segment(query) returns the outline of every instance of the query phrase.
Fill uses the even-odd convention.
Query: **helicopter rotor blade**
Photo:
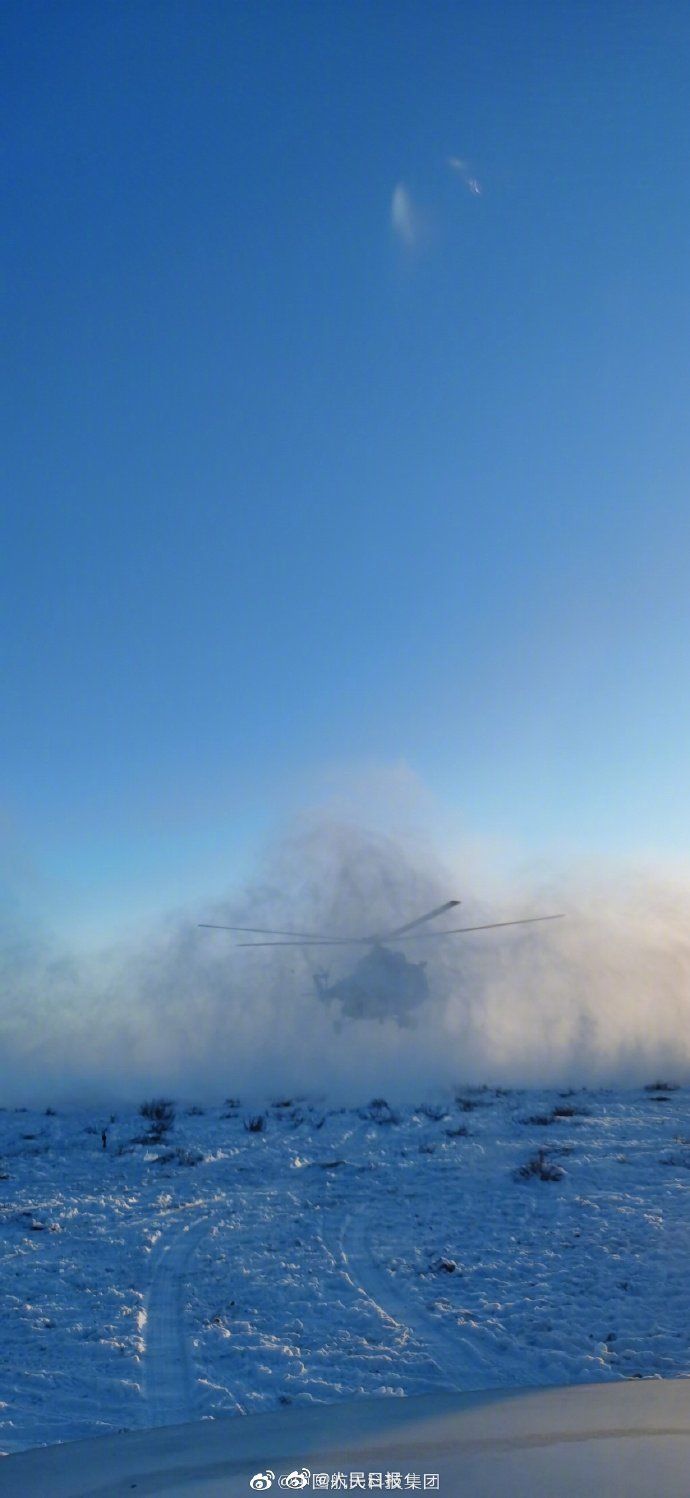
[[[238,942],[235,946],[246,948],[284,947],[288,946],[299,947],[333,946],[338,945],[357,945],[372,946],[370,938],[306,938],[302,940],[297,939],[260,942]]]
[[[384,942],[399,937],[417,927],[455,907],[459,906],[461,902],[457,900],[450,900],[444,904],[394,930],[388,932],[376,939]]]
[[[304,933],[292,931],[275,930],[271,928],[249,928],[241,926],[220,925],[212,923],[198,923],[198,929],[208,929],[247,933],[253,933],[274,936],[311,939],[319,941],[324,940],[339,942],[342,938],[332,938],[322,937],[316,933]]]
[[[241,941],[236,943],[236,947],[249,948],[283,947],[358,946],[371,947],[391,941],[438,939],[453,935],[539,923],[564,918],[564,913],[494,922],[443,931],[419,931],[415,928],[447,910],[459,905],[460,901],[452,901],[383,936],[367,937],[331,937],[308,933],[285,932],[264,928],[251,928],[200,923],[198,928],[205,929],[224,930],[241,933],[253,933],[279,938],[266,941]]]
[[[564,918],[564,913],[499,922],[489,923],[463,928],[454,928],[450,930],[441,932],[423,932],[403,937],[402,940],[441,938],[452,935],[535,923],[555,920]]]

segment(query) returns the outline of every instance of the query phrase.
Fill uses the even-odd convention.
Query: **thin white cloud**
[[[411,250],[418,243],[420,227],[418,216],[409,191],[403,182],[399,182],[393,192],[391,203],[391,223],[394,231],[401,241]]]
[[[482,188],[481,184],[477,178],[472,172],[468,162],[456,156],[451,156],[446,160],[449,167],[461,180],[470,193],[477,196],[482,195]]]

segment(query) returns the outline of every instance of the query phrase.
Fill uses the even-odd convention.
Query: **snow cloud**
[[[73,1101],[132,1100],[159,1090],[187,1099],[260,1098],[273,1092],[317,1092],[346,1103],[382,1093],[400,1100],[463,1082],[515,1085],[639,1084],[660,1075],[690,1080],[690,878],[683,871],[590,867],[539,875],[492,873],[490,855],[463,845],[440,858],[413,831],[368,831],[352,822],[312,816],[277,842],[250,883],[223,901],[170,918],[145,944],[78,959],[11,920],[3,936],[0,1087],[4,1103],[58,1105]],[[230,933],[200,930],[198,920],[327,932],[347,936],[395,925],[453,897],[462,899],[461,925],[564,910],[563,922],[416,943],[404,948],[411,960],[426,960],[432,999],[413,1031],[371,1021],[348,1023],[336,1034],[331,1013],[318,1001],[313,987],[314,952],[299,947],[240,949]],[[337,947],[316,953],[335,979],[347,972],[353,951]]]

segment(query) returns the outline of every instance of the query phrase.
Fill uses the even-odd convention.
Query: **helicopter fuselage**
[[[382,1023],[391,1019],[401,1026],[408,1027],[414,1024],[414,1011],[426,1002],[430,994],[425,963],[412,963],[403,954],[381,944],[375,944],[357,963],[350,974],[332,984],[328,983],[328,974],[322,970],[313,974],[318,997],[327,1004],[338,1004],[341,1017],[352,1019],[375,1019]]]

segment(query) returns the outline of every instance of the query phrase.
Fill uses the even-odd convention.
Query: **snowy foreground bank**
[[[2,1257],[0,1344],[0,1451],[112,1432],[366,1396],[423,1394],[690,1374],[690,1286],[690,1089],[633,1092],[511,1093],[466,1090],[424,1108],[339,1110],[284,1099],[265,1107],[262,1128],[249,1132],[249,1111],[238,1105],[198,1112],[178,1106],[172,1127],[159,1132],[138,1115],[0,1113],[0,1250]]]
[[[285,1489],[305,1491],[436,1493],[448,1498],[586,1498],[601,1494],[611,1498],[686,1498],[690,1426],[686,1381],[645,1380],[520,1392],[428,1395],[396,1400],[367,1400],[289,1409],[239,1420],[227,1418],[37,1448],[6,1458],[0,1466],[0,1490],[5,1498],[48,1495],[52,1498],[130,1498],[134,1488],[140,1498],[247,1498],[252,1492]]]

